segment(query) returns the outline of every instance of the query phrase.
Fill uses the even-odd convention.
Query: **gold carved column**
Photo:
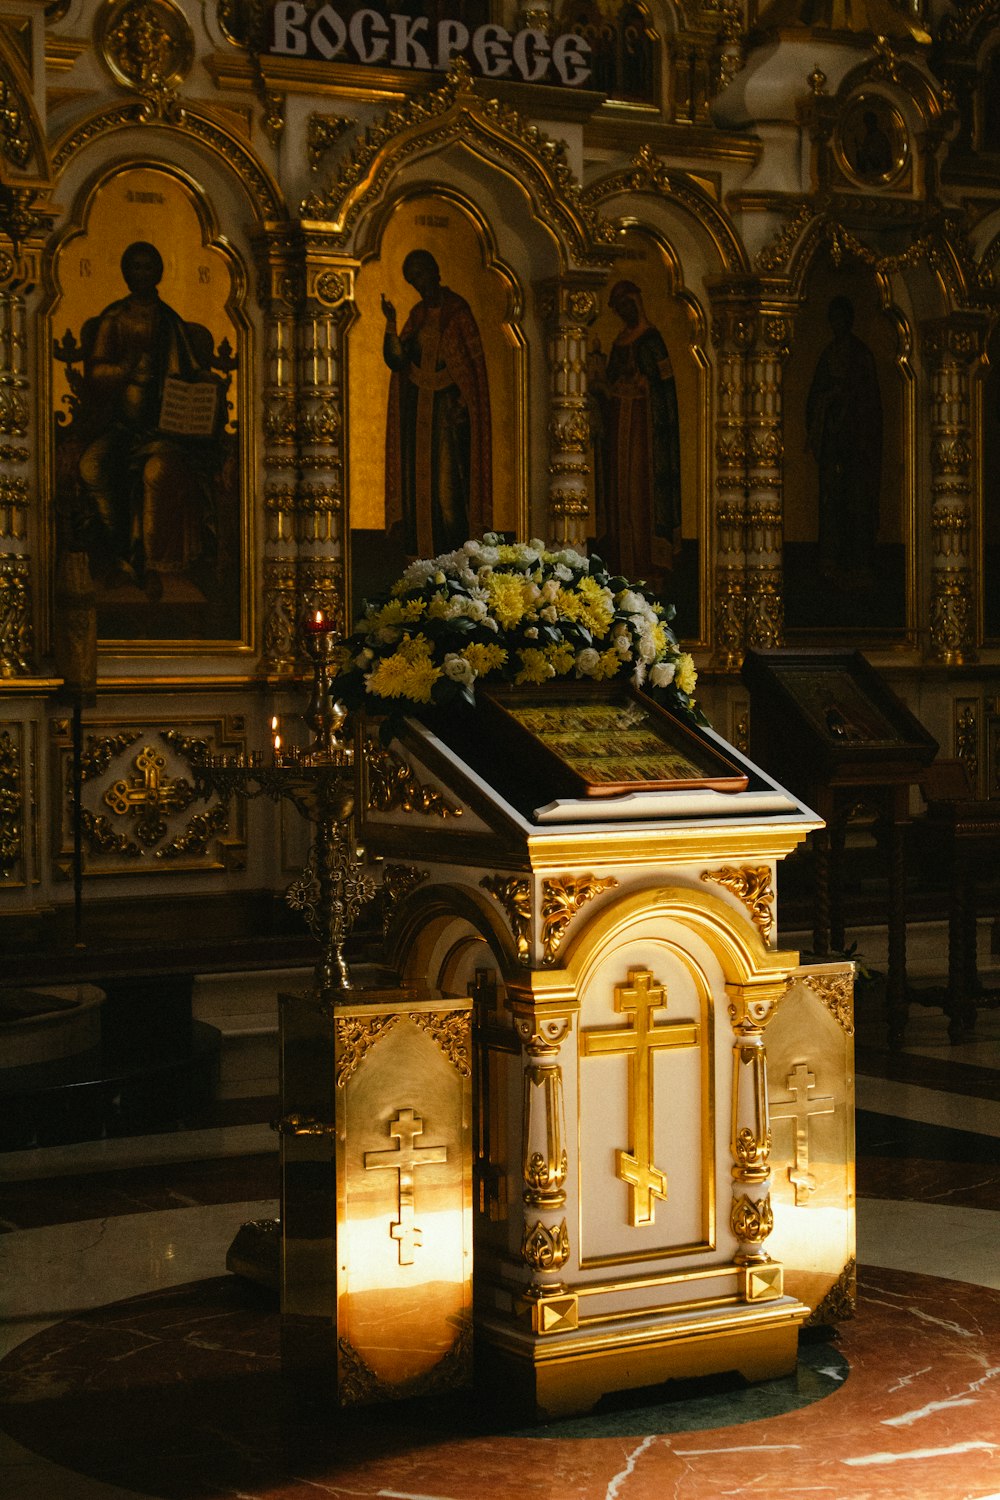
[[[295,671],[297,650],[296,555],[295,517],[298,470],[297,427],[297,382],[295,332],[301,282],[295,239],[287,225],[271,226],[257,246],[261,304],[264,314],[263,439],[264,550],[262,568],[262,612],[260,673],[282,677]]]
[[[728,283],[716,291],[711,335],[716,349],[717,386],[715,451],[716,475],[714,598],[714,665],[725,670],[737,670],[742,662],[745,636],[746,607],[745,576],[747,451],[745,354],[753,338],[754,321],[751,305]]]
[[[982,320],[974,315],[957,314],[924,326],[923,334],[924,357],[931,374],[931,433],[932,539],[929,659],[955,666],[975,659],[976,616],[971,557],[973,468],[975,447],[970,420],[970,369],[982,356],[984,331]]]
[[[785,313],[763,306],[758,316],[756,340],[747,360],[747,414],[748,488],[746,514],[746,607],[745,644],[752,649],[772,649],[783,644],[782,537],[783,531],[782,504],[783,424],[782,395],[783,364],[788,355],[791,326]]]
[[[525,1296],[531,1308],[533,1332],[541,1334],[574,1326],[576,1299],[568,1291],[560,1276],[572,1253],[566,1215],[566,1184],[569,1169],[560,1046],[571,1030],[573,1006],[540,1003],[512,989],[509,1002],[522,1048],[522,1196],[524,1205],[521,1256],[530,1278]]]
[[[745,1302],[775,1299],[783,1294],[782,1265],[771,1260],[763,1246],[774,1225],[770,1193],[771,1168],[769,1160],[772,1142],[768,1106],[766,1055],[763,1032],[785,990],[786,979],[747,985],[727,985],[734,1036],[731,1142],[733,1188],[730,1227],[738,1246],[734,1260],[740,1270],[740,1293]]]
[[[593,273],[580,273],[542,282],[537,289],[539,312],[546,334],[550,382],[548,431],[550,448],[548,510],[548,538],[558,546],[583,547],[590,508],[588,454],[590,435],[586,374],[587,330],[598,314],[597,290],[604,279]]]
[[[7,250],[0,252],[0,678],[31,675],[33,644],[32,617],[33,611],[29,529],[29,483],[27,466],[33,454],[37,463],[38,443],[34,429],[27,361],[27,315],[26,296],[34,279],[35,266],[26,264],[30,251],[16,257]]]
[[[346,262],[330,249],[323,229],[308,225],[305,231],[305,300],[298,333],[298,377],[300,444],[300,478],[298,501],[299,610],[303,613],[320,610],[345,630],[344,494],[345,440],[344,335],[353,315],[355,262]]]

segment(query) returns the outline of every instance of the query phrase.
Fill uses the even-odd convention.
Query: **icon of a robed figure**
[[[822,578],[849,592],[870,591],[876,587],[875,552],[878,533],[882,460],[883,412],[875,359],[869,347],[853,332],[854,308],[848,297],[834,296],[829,303],[828,318],[833,337],[818,358],[806,401],[807,445],[816,460],[818,471],[819,567]]]
[[[235,364],[226,348],[216,354],[212,333],[200,323],[188,322],[158,295],[164,270],[163,258],[154,244],[136,240],[125,249],[120,265],[128,293],[85,322],[78,347],[69,333],[56,347],[56,358],[64,360],[74,396],[72,426],[62,434],[77,463],[74,529],[88,551],[99,583],[107,590],[139,587],[153,603],[163,597],[167,580],[218,560],[217,488],[226,450],[220,441],[226,424],[225,381]],[[82,361],[82,375],[71,366]]]
[[[385,319],[383,357],[391,373],[386,434],[386,528],[410,557],[429,557],[458,548],[466,539],[492,529],[492,452],[489,384],[480,333],[469,302],[442,283],[438,261],[428,250],[414,249],[403,259],[403,276],[420,296],[399,332],[395,305],[383,294],[380,302]]]
[[[614,572],[655,586],[672,567],[681,543],[681,478],[679,420],[675,378],[664,336],[647,319],[640,287],[624,279],[611,288],[609,305],[623,323],[606,357],[597,345],[588,359],[588,390],[591,397],[595,445],[596,550]]]

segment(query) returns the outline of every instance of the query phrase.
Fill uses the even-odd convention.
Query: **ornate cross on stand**
[[[398,1218],[390,1228],[390,1236],[399,1243],[398,1255],[399,1265],[413,1264],[414,1249],[422,1244],[422,1231],[415,1223],[414,1171],[420,1166],[445,1163],[448,1158],[447,1146],[416,1147],[414,1143],[417,1136],[423,1133],[424,1123],[412,1108],[399,1109],[389,1128],[389,1135],[399,1143],[396,1148],[364,1152],[365,1170],[391,1169],[398,1172]]]
[[[583,1056],[624,1055],[628,1057],[628,1085],[631,1149],[616,1151],[616,1175],[630,1188],[630,1223],[634,1228],[655,1223],[655,1199],[667,1200],[667,1175],[653,1164],[654,1118],[653,1053],[657,1049],[694,1047],[700,1044],[700,1027],[695,1021],[656,1026],[652,1012],[667,1005],[666,988],[653,982],[654,976],[649,970],[629,970],[629,984],[615,986],[615,1008],[618,1013],[634,1018],[634,1025],[624,1028],[590,1028],[581,1034]]]

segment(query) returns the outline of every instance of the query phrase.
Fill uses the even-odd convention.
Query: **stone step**
[[[276,1095],[278,1088],[278,995],[285,991],[297,992],[310,987],[314,974],[310,968],[197,975],[195,979],[192,997],[193,1019],[204,1021],[218,1029],[222,1037],[217,1095],[221,1099],[252,1098]]]

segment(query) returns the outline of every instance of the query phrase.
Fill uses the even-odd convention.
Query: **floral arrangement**
[[[659,702],[686,717],[705,722],[692,700],[697,676],[691,655],[681,650],[670,626],[674,608],[653,598],[643,585],[610,575],[598,556],[586,557],[571,549],[549,550],[543,542],[511,543],[489,532],[480,541],[470,540],[455,552],[413,561],[389,591],[365,605],[362,619],[336,649],[334,689],[347,705],[389,714],[389,721],[417,705],[445,705],[462,699],[472,704],[477,681],[538,685],[554,679],[604,680],[625,676]]]

